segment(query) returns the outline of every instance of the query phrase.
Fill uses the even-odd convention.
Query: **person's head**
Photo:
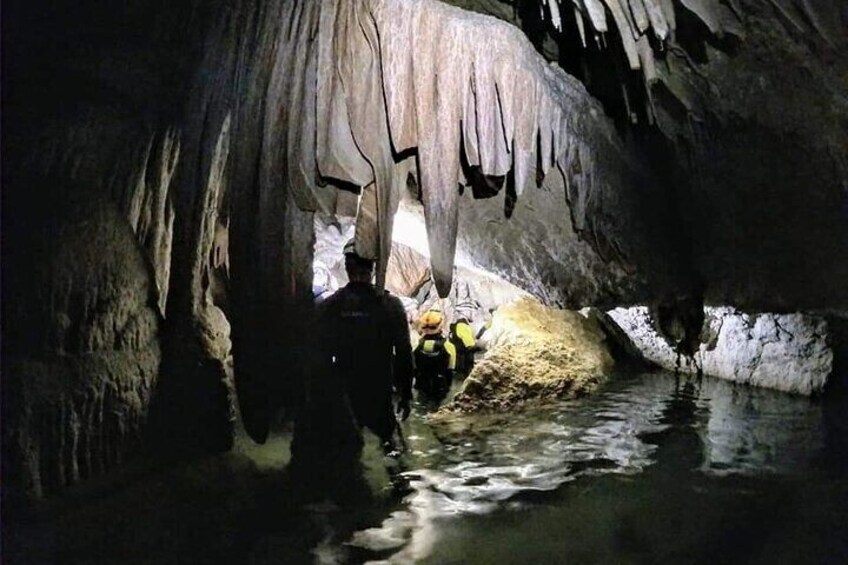
[[[454,319],[456,323],[469,323],[471,318],[471,314],[467,308],[468,307],[459,307],[454,312]]]
[[[442,313],[436,310],[429,310],[423,314],[419,320],[420,333],[425,336],[440,334],[442,329],[443,320],[444,320]]]
[[[364,282],[371,283],[374,271],[374,261],[363,257],[357,253],[355,245],[355,239],[351,238],[346,244],[344,248],[345,267],[348,277],[351,282]]]

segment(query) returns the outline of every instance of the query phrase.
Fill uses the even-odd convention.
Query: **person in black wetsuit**
[[[422,394],[419,398],[438,405],[446,396],[450,388],[456,366],[456,347],[442,334],[443,318],[442,312],[431,310],[422,315],[419,321],[421,337],[414,351],[415,367],[415,388]]]
[[[398,426],[392,396],[398,397],[397,412],[404,421],[409,416],[412,379],[412,354],[406,314],[402,304],[398,298],[372,284],[374,262],[359,256],[352,239],[345,247],[345,266],[350,282],[321,303],[318,308],[317,369],[322,375],[319,386],[312,385],[311,397],[324,407],[323,412],[348,412],[353,419],[357,433],[353,434],[339,429],[339,434],[353,435],[358,457],[362,444],[361,427],[369,428],[379,439],[386,454],[398,454],[392,437]],[[322,418],[334,418],[340,415],[324,413]]]

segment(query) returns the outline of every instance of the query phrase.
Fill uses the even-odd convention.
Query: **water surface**
[[[331,492],[310,492],[286,471],[290,433],[280,432],[262,447],[240,438],[233,453],[143,474],[92,496],[75,496],[34,518],[4,528],[4,563],[359,563],[364,562],[499,563],[848,563],[848,485],[845,473],[848,414],[821,401],[735,385],[719,380],[658,374],[613,377],[597,394],[522,412],[429,421],[420,405],[404,427],[409,450],[398,462],[383,457],[373,438],[367,441],[362,472],[341,476]]]

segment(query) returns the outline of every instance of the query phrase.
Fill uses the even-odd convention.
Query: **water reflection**
[[[707,425],[702,431],[702,440],[705,446],[704,471],[715,473],[797,473],[806,471],[824,446],[822,413],[818,406],[806,397],[793,396],[767,390],[750,388],[712,379],[704,379],[700,401],[709,407],[710,417]]]
[[[542,506],[566,483],[602,476],[638,476],[638,480],[685,489],[691,487],[689,475],[713,476],[794,473],[807,469],[822,445],[821,411],[808,400],[766,391],[754,390],[707,378],[681,377],[665,374],[651,374],[615,381],[593,396],[523,413],[491,416],[460,416],[430,422],[413,418],[406,427],[410,451],[405,462],[411,470],[399,474],[409,492],[381,524],[355,532],[344,545],[362,552],[363,558],[391,562],[408,562],[426,559],[441,536],[457,519]]]
[[[703,402],[699,402],[699,391],[703,378],[675,375],[671,394],[663,401],[660,422],[664,426],[661,431],[642,434],[639,439],[658,446],[653,459],[655,465],[654,472],[661,475],[673,475],[699,468],[704,460],[705,451],[698,430],[703,427],[704,421],[710,418]],[[669,477],[673,485],[675,478]]]

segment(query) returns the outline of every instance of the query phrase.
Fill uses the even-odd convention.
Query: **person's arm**
[[[412,395],[412,386],[413,364],[409,331],[406,319],[406,314],[402,304],[396,297],[388,296],[390,329],[394,351],[394,367],[393,374],[395,387],[400,397],[401,404],[408,406]]]
[[[457,353],[456,348],[452,342],[446,340],[444,343],[445,350],[448,355],[448,361],[447,374],[448,382],[452,382],[453,380],[456,367],[457,357]]]

